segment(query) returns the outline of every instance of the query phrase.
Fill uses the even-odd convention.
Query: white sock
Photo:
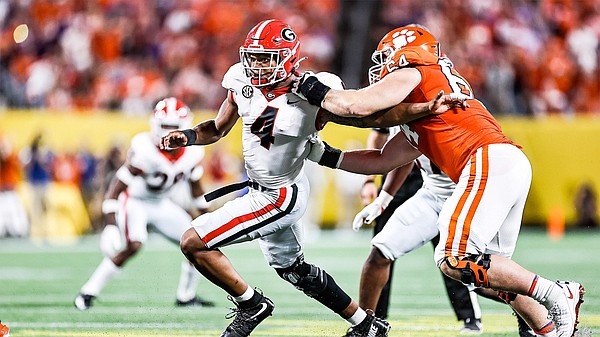
[[[249,286],[248,286],[247,290],[241,295],[239,296],[233,297],[236,302],[238,303],[249,300],[252,298],[255,292],[253,288]]]
[[[366,318],[367,314],[363,309],[359,307],[354,314],[350,317],[345,320],[352,326],[354,326],[360,323]]]
[[[121,269],[115,265],[110,258],[105,257],[86,283],[82,287],[80,290],[81,293],[89,295],[97,296],[100,292],[105,286]]]
[[[555,302],[559,299],[563,292],[561,288],[554,282],[536,275],[533,281],[529,291],[529,295],[536,300],[542,304],[549,310]]]
[[[192,300],[196,295],[196,291],[199,278],[199,272],[187,261],[182,261],[181,266],[180,277],[176,295],[178,301],[186,302]]]

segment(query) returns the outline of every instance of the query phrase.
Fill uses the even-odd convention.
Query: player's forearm
[[[411,171],[413,166],[413,162],[409,163],[409,164],[396,168],[389,173],[386,177],[385,182],[381,188],[391,195],[394,195],[400,188],[403,185]]]
[[[392,170],[397,166],[392,159],[383,157],[380,150],[351,150],[349,151],[344,151],[343,159],[340,164],[339,169],[354,173],[370,175],[377,174],[385,174]]]
[[[207,120],[195,126],[191,129],[195,132],[196,140],[190,143],[190,145],[204,145],[211,144],[217,141],[223,137],[227,133],[219,131],[216,125],[215,120]]]

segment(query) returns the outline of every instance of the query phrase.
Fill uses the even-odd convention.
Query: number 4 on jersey
[[[271,144],[274,144],[274,138],[273,134],[274,124],[278,109],[273,107],[268,106],[262,113],[254,122],[251,126],[251,132],[256,135],[261,139],[261,146],[267,149],[270,149]]]

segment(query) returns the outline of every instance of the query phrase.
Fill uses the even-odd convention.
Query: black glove
[[[310,104],[320,107],[327,93],[331,88],[318,80],[316,76],[311,72],[305,72],[299,81],[298,87],[298,91],[305,97]]]

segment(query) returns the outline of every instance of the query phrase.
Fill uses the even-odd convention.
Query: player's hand
[[[101,234],[100,241],[100,246],[101,250],[106,257],[111,258],[117,255],[124,247],[123,242],[119,228],[113,224],[107,224]]]
[[[392,196],[384,190],[382,190],[378,197],[374,201],[368,205],[356,215],[353,221],[352,227],[354,231],[358,231],[362,226],[364,224],[369,224],[382,214],[394,197]]]
[[[374,181],[372,180],[368,180],[370,181],[365,181],[361,189],[360,194],[361,201],[363,206],[366,206],[372,202],[378,195],[378,189]]]
[[[292,86],[292,92],[297,95],[304,100],[308,100],[302,92],[300,88],[303,84],[306,85],[306,79],[311,76],[315,76],[315,74],[311,71],[304,71],[306,72],[300,74],[300,77],[297,77]]]
[[[309,155],[308,153],[307,159],[316,163],[319,163],[326,149],[326,147],[325,143],[318,134],[315,134],[309,138],[310,150]]]
[[[179,131],[170,131],[166,136],[162,137],[159,143],[159,148],[162,150],[169,150],[181,147],[186,145],[188,141],[187,136],[183,132]]]
[[[464,110],[470,106],[466,100],[470,98],[467,96],[462,94],[452,93],[448,95],[445,95],[443,90],[438,93],[434,99],[430,101],[430,110],[432,114],[440,114],[452,109],[459,108]]]

